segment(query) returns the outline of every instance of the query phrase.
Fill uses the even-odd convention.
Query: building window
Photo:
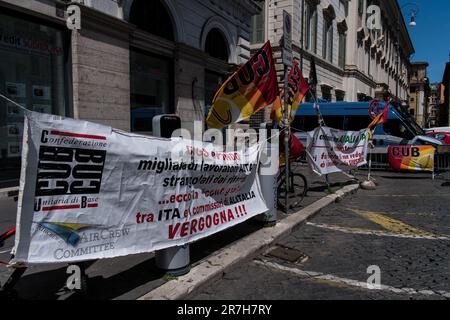
[[[64,116],[68,114],[68,63],[67,58],[68,38],[66,32],[28,17],[15,16],[1,13],[0,18],[0,92],[6,94],[9,98],[27,109],[39,112],[60,115]],[[24,126],[24,111],[17,106],[0,98],[0,188],[17,186],[20,174],[22,141]]]
[[[329,61],[329,62],[333,62],[333,21],[329,19],[324,19],[323,38],[323,58]]]
[[[306,45],[308,50],[312,52],[316,53],[317,49],[317,38],[318,22],[318,18],[317,5],[312,4],[308,3],[307,5],[306,18],[307,23],[306,24]]]
[[[153,132],[152,123],[153,117],[159,115],[174,112],[171,107],[172,69],[172,60],[161,58],[136,49],[130,49],[130,76],[131,82],[130,86],[131,96],[131,131],[149,134]]]
[[[210,30],[206,38],[205,47],[205,52],[209,54],[212,57],[228,62],[229,57],[229,53],[228,44],[224,36],[220,30],[216,28],[212,28],[214,29]]]
[[[150,1],[146,0],[135,0],[131,8],[130,15],[130,23],[136,25],[139,29],[174,42],[174,32],[172,24],[172,20],[167,10],[160,0],[154,0]]]
[[[259,14],[253,16],[251,22],[252,31],[251,36],[251,43],[254,44],[259,44],[264,42],[265,40],[265,1],[262,1],[260,5],[262,10]]]
[[[345,68],[346,58],[347,33],[346,32],[343,32],[339,33],[339,66],[343,69]]]
[[[332,102],[332,95],[331,88],[323,86],[322,87],[322,99],[328,101],[328,102]]]
[[[345,101],[345,93],[346,95],[345,91],[336,90],[336,101],[340,102],[341,101]]]

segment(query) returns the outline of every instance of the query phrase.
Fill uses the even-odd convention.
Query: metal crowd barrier
[[[435,172],[441,172],[450,171],[450,146],[440,146],[436,148],[435,161]],[[382,150],[376,150],[371,152],[368,156],[368,162],[371,156],[372,160],[372,169],[377,170],[384,170],[389,169],[389,166],[387,150],[386,151]],[[366,165],[359,168],[365,170],[370,166]]]
[[[435,171],[440,172],[446,171],[450,171],[450,146],[439,146],[436,151],[435,162]]]

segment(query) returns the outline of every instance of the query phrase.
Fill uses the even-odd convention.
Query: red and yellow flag
[[[383,110],[376,116],[374,117],[372,123],[367,127],[370,129],[374,128],[380,124],[387,123],[388,121],[389,111],[390,99],[388,98],[385,104],[385,106]],[[371,117],[374,112],[377,112],[373,109],[376,108],[377,103],[379,107],[379,102],[375,100],[372,100],[369,107],[369,115],[371,115]]]
[[[300,69],[298,61],[294,59],[293,65],[288,76],[288,98],[289,122],[293,121],[300,105],[304,97],[309,90],[309,86],[307,82],[304,78]],[[281,100],[277,99],[273,106],[272,114],[271,116],[273,121],[282,122],[284,109],[283,111]]]
[[[268,41],[264,45],[255,55],[225,82],[216,94],[214,98],[212,107],[206,120],[209,127],[219,129],[234,123],[247,119],[252,115],[275,101],[279,94],[279,90],[270,42]]]

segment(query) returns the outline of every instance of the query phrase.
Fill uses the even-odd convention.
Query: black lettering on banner
[[[396,157],[420,157],[420,148],[416,147],[393,147],[392,150],[392,155]]]
[[[42,132],[41,139],[41,143],[45,143],[44,144],[48,142],[47,135],[50,133],[46,130],[43,130]]]
[[[263,65],[257,68],[256,71],[260,77],[262,77],[270,71],[270,65],[269,60],[267,54],[265,50],[263,50],[258,54],[257,58],[259,62],[259,58],[261,57],[263,61]]]
[[[231,95],[237,92],[240,87],[239,82],[244,86],[251,84],[255,79],[255,72],[261,77],[267,74],[270,70],[270,63],[269,59],[265,50],[262,50],[256,54],[253,59],[243,66],[227,83],[224,88],[224,93],[227,95]]]
[[[239,70],[238,75],[242,85],[248,85],[253,82],[254,78],[254,72],[252,66],[249,64],[247,64]]]
[[[88,197],[84,196],[82,197],[81,198],[81,208],[86,208],[87,206],[87,198]]]
[[[106,151],[102,150],[90,150],[82,149],[41,146],[39,153],[39,158],[36,187],[36,197],[43,196],[51,196],[71,194],[99,194],[106,155]]]

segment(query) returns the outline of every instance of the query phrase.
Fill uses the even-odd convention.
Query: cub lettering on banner
[[[268,210],[261,194],[258,176],[258,144],[244,151],[224,152],[212,144],[180,139],[163,139],[127,133],[104,126],[88,122],[31,112],[26,112],[21,180],[19,195],[15,257],[12,264],[71,262],[100,259],[154,251],[184,245],[238,224]]]
[[[255,113],[272,104],[277,98],[279,94],[279,90],[276,73],[270,42],[268,41],[254,56],[225,82],[216,94],[214,99],[213,104],[206,121],[210,128],[220,129],[234,123],[247,119]]]
[[[435,148],[432,146],[390,146],[388,149],[388,156],[390,167],[395,170],[418,171],[434,172],[434,166]]]
[[[367,164],[368,144],[369,128],[358,132],[338,130],[326,127],[320,127],[315,130],[308,133],[308,141],[307,150],[308,160],[314,172],[320,175],[325,175],[344,171],[356,168]]]

